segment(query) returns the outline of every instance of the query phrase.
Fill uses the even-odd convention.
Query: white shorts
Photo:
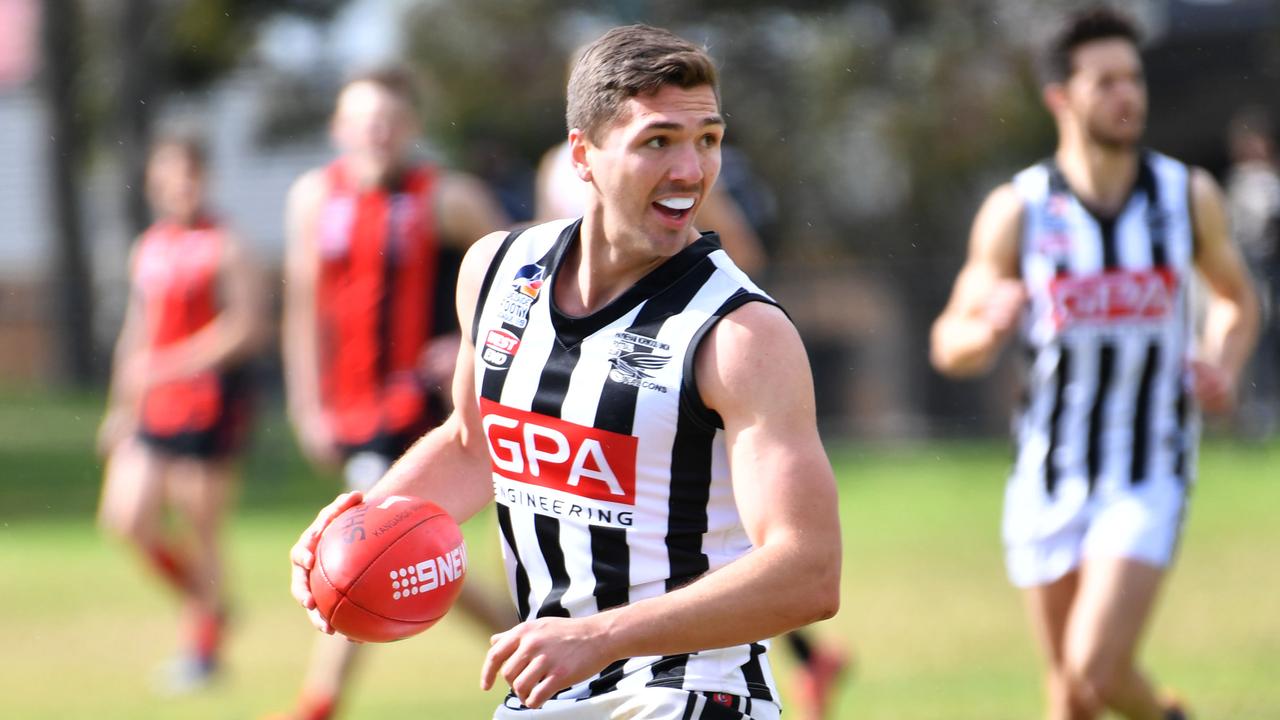
[[[1136,485],[1125,482],[1101,483],[1091,493],[1084,478],[1061,478],[1052,496],[1045,492],[1042,479],[1013,477],[1006,486],[1003,527],[1008,576],[1014,585],[1023,588],[1049,584],[1078,568],[1085,557],[1118,557],[1132,559],[1162,568],[1171,564],[1180,536],[1186,503],[1186,484],[1177,477],[1154,477]]]
[[[386,473],[393,461],[384,455],[370,451],[361,451],[355,453],[348,458],[344,465],[343,471],[344,479],[347,490],[366,492]]]
[[[494,720],[780,720],[780,707],[772,702],[717,693],[695,692],[668,688],[650,687],[634,692],[616,691],[592,698],[577,700],[552,700],[535,710],[523,707],[518,700],[510,697],[495,711]]]

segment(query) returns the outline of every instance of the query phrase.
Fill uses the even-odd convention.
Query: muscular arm
[[[135,370],[144,340],[144,331],[141,300],[131,287],[121,330],[114,347],[106,413],[98,431],[97,448],[102,455],[107,455],[115,445],[133,431],[137,422],[138,404],[141,399],[142,388],[139,373]],[[133,266],[137,243],[130,257],[129,268]]]
[[[299,178],[291,188],[286,202],[284,288],[282,347],[288,415],[305,452],[313,462],[328,463],[337,459],[323,416],[320,392],[320,355],[316,301],[319,267],[319,260],[315,236],[326,188],[323,170],[313,170]]]
[[[1234,399],[1235,383],[1248,359],[1258,332],[1259,315],[1258,302],[1238,247],[1230,238],[1221,192],[1213,179],[1204,170],[1194,169],[1191,178],[1191,194],[1196,242],[1196,266],[1210,289],[1200,359],[1209,365],[1196,367],[1197,394],[1206,410],[1221,411],[1228,409]]]
[[[931,333],[931,362],[940,373],[955,377],[965,377],[981,374],[990,368],[1016,323],[1026,295],[1018,278],[1018,249],[1021,226],[1021,203],[1012,186],[1007,184],[998,188],[988,196],[974,221],[970,235],[968,257],[958,276],[946,308],[933,325]]]
[[[780,310],[754,302],[735,311],[719,323],[703,343],[696,361],[696,378],[706,403],[723,417],[736,504],[754,549],[739,559],[673,592],[582,619],[545,618],[525,623],[495,638],[481,675],[486,689],[500,673],[526,705],[538,707],[556,691],[590,676],[611,661],[625,657],[674,654],[756,641],[834,615],[838,606],[841,546],[834,478],[817,433],[811,375],[798,334]]]

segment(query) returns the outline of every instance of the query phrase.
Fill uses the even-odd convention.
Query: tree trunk
[[[56,254],[49,281],[54,307],[54,324],[58,338],[58,379],[65,384],[86,388],[94,378],[95,363],[90,272],[85,250],[81,214],[80,182],[82,141],[77,119],[76,80],[81,64],[83,30],[75,0],[45,0],[42,23],[43,89],[48,111],[51,191],[51,226],[55,232]]]
[[[117,35],[120,66],[118,113],[116,119],[125,185],[125,214],[132,237],[136,237],[149,225],[149,214],[145,193],[145,165],[151,140],[155,67],[150,28],[155,21],[156,15],[151,0],[125,0],[119,10]]]

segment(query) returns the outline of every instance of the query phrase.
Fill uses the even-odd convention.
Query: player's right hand
[[[315,519],[302,534],[291,550],[290,559],[292,566],[291,592],[293,596],[306,611],[313,625],[319,630],[327,634],[333,634],[334,630],[316,608],[316,603],[310,587],[310,573],[315,561],[315,553],[322,533],[332,520],[349,508],[363,502],[363,495],[358,490],[339,495],[336,499],[320,511]]]
[[[136,423],[130,413],[118,408],[112,408],[104,417],[99,427],[96,438],[96,449],[100,457],[107,458],[126,439],[134,432]]]
[[[340,465],[342,458],[332,431],[327,420],[319,413],[309,414],[293,419],[301,449],[307,460],[318,467],[332,469]]]
[[[1002,278],[995,281],[987,297],[983,315],[997,336],[1003,336],[1015,328],[1028,297],[1024,284],[1019,280]]]

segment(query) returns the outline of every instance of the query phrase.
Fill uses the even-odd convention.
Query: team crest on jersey
[[[499,317],[503,322],[519,328],[527,327],[529,310],[539,295],[544,281],[545,269],[539,264],[527,264],[518,269],[512,280],[512,290],[503,300],[499,310]]]
[[[537,299],[544,280],[544,268],[537,264],[528,264],[518,269],[512,283],[514,288],[523,294],[533,299]]]
[[[516,335],[504,329],[497,328],[490,330],[485,340],[481,355],[481,359],[486,366],[495,370],[505,370],[509,366],[511,359],[519,348],[520,340]]]
[[[624,331],[616,334],[608,354],[610,364],[609,379],[615,382],[634,387],[654,390],[664,393],[668,392],[668,388],[652,381],[652,373],[665,367],[671,361],[670,346],[647,337]],[[669,354],[661,354],[664,350]]]

